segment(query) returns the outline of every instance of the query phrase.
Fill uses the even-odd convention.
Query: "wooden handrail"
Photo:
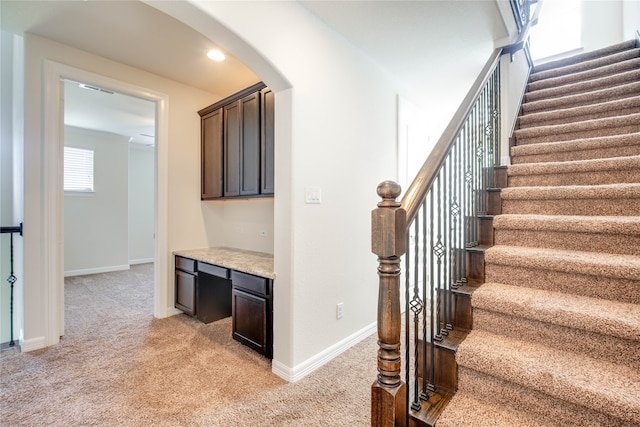
[[[407,226],[412,223],[423,201],[450,149],[458,133],[465,121],[477,98],[498,62],[502,53],[502,48],[497,48],[492,54],[460,105],[453,118],[439,139],[435,146],[404,195],[401,202],[401,208],[406,211],[406,222]]]
[[[474,102],[486,83],[495,67],[503,54],[512,54],[524,48],[532,26],[537,23],[542,3],[542,0],[537,0],[538,5],[533,16],[514,43],[494,50],[456,112],[413,181],[403,196],[400,207],[406,211],[406,221],[407,227],[412,223],[427,192],[431,186],[459,131],[473,106]]]

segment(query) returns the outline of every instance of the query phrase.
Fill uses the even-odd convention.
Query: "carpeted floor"
[[[472,294],[473,330],[458,349],[459,390],[437,423],[438,427],[478,426],[640,426],[640,126],[640,49],[632,41],[533,69],[511,151],[513,165],[507,168],[508,187],[501,191],[502,213],[493,220],[495,245],[485,252],[485,283]]]
[[[297,383],[288,383],[271,373],[271,362],[232,339],[230,318],[205,325],[183,314],[160,320],[152,317],[152,264],[134,266],[128,271],[69,278],[65,281],[66,333],[58,346],[23,354],[11,349],[0,352],[0,426],[324,426],[370,426],[370,387],[376,377],[376,339],[373,335]]]

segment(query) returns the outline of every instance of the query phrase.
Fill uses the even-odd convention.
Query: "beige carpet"
[[[288,383],[271,373],[271,362],[231,338],[231,320],[226,319],[206,325],[184,315],[161,319],[152,318],[152,268],[150,264],[132,267],[131,271],[67,278],[65,286],[67,332],[59,346],[24,354],[9,349],[0,353],[0,426],[15,426],[370,426],[370,387],[376,377],[376,339],[373,335],[297,383]]]
[[[455,355],[459,368],[459,390],[438,421],[437,426],[640,426],[640,85],[640,51],[632,41],[535,69],[530,79],[521,116],[514,134],[516,143],[511,152],[513,165],[507,168],[508,188],[501,191],[502,213],[493,221],[495,245],[485,252],[485,281],[472,296],[473,329]]]

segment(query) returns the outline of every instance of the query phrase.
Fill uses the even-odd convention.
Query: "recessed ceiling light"
[[[215,61],[221,61],[225,59],[225,56],[221,51],[217,50],[210,50],[207,54],[207,56],[211,59]]]

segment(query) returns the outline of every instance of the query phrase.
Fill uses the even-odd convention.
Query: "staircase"
[[[437,426],[640,426],[640,48],[632,41],[536,67],[531,74],[512,143],[512,165],[504,170],[509,185],[500,192],[500,211],[493,221],[493,246],[484,253],[485,283],[472,293],[473,329],[455,354],[458,365],[458,391],[437,422]]]

